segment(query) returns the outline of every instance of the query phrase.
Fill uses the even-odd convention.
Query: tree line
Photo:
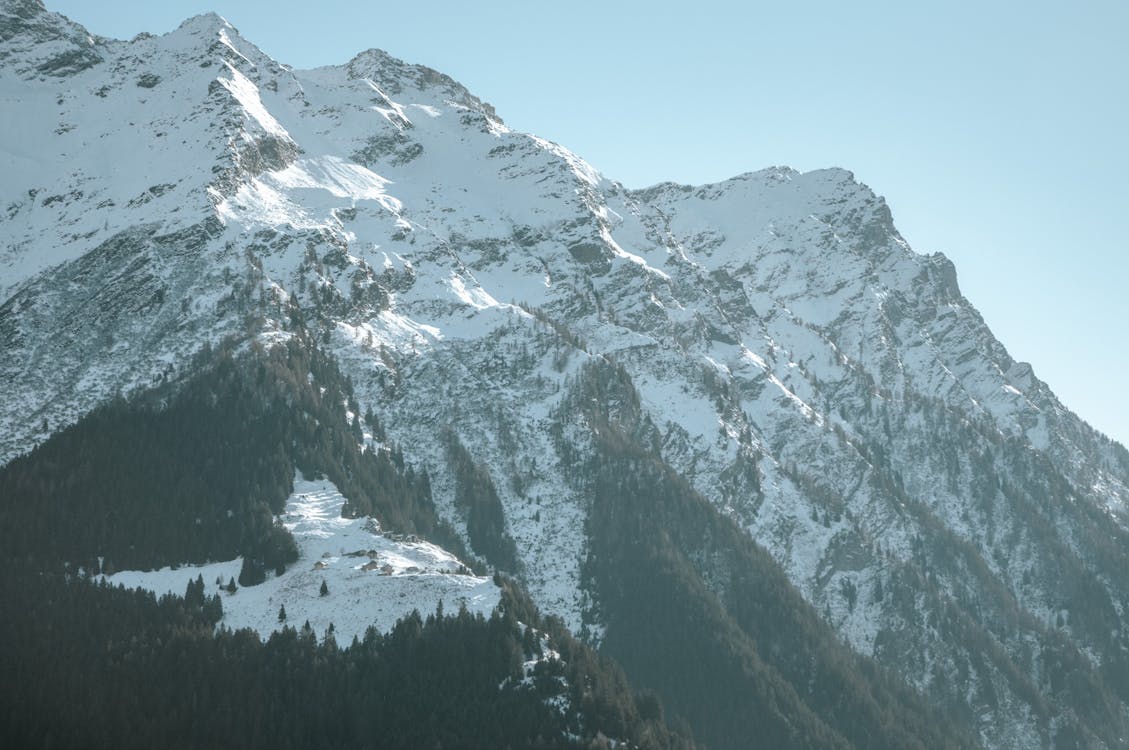
[[[616,667],[525,607],[530,624],[519,622],[511,594],[489,619],[462,609],[453,614],[408,615],[385,635],[372,628],[350,644],[338,645],[332,632],[317,635],[307,626],[285,626],[264,641],[252,630],[215,629],[223,610],[218,597],[204,598],[202,581],[190,583],[185,596],[162,596],[54,574],[8,574],[0,576],[0,598],[7,608],[0,622],[0,734],[11,747],[89,747],[466,748],[610,748],[612,739],[637,747],[692,750],[692,741],[666,728],[654,700],[634,696]],[[559,653],[561,658],[545,658],[545,645]]]

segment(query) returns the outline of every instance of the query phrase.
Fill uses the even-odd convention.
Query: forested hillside
[[[657,690],[670,709],[686,716],[698,737],[712,748],[744,748],[754,736],[766,747],[828,748],[833,747],[908,748],[970,747],[976,742],[879,665],[850,651],[790,583],[769,555],[671,470],[649,446],[655,445],[655,427],[640,411],[639,398],[622,367],[602,361],[586,368],[561,410],[583,418],[592,428],[596,450],[578,450],[561,432],[562,453],[584,463],[574,472],[593,497],[589,524],[590,545],[584,571],[595,597],[589,621],[604,624],[600,649],[620,662],[636,684]]]
[[[489,619],[465,611],[408,616],[387,634],[370,628],[362,641],[338,645],[331,626],[324,634],[286,622],[283,609],[274,634],[225,628],[221,593],[206,597],[203,579],[190,583],[183,597],[116,588],[90,579],[102,556],[104,566],[155,566],[245,555],[240,586],[253,585],[298,557],[292,537],[273,517],[289,493],[295,467],[308,474],[324,473],[349,493],[348,514],[372,514],[390,527],[424,535],[462,552],[460,538],[435,518],[425,474],[417,474],[393,447],[377,442],[380,426],[371,412],[363,429],[348,382],[307,337],[301,335],[269,350],[229,346],[201,355],[195,375],[128,402],[114,401],[0,470],[0,597],[7,615],[0,619],[0,735],[14,747],[469,747],[609,747],[612,740],[642,747],[692,748],[689,732],[671,733],[654,694],[636,699],[618,667],[571,637],[558,620],[543,620],[517,583],[500,578],[503,603]],[[240,596],[234,584],[222,597]]]
[[[465,558],[459,537],[436,517],[426,474],[417,474],[394,446],[379,442],[362,449],[363,431],[381,433],[376,417],[370,411],[364,425],[349,382],[304,333],[283,345],[237,354],[234,343],[200,353],[192,377],[165,385],[129,402],[117,398],[33,451],[0,468],[0,532],[8,556],[36,561],[61,560],[96,572],[101,557],[104,569],[147,568],[244,556],[248,560],[242,584],[260,581],[266,570],[283,567],[297,556],[290,536],[275,520],[291,490],[295,467],[311,476],[326,475],[350,498],[347,514],[373,515],[392,528],[432,539]]]
[[[654,696],[635,699],[618,669],[511,597],[490,619],[463,612],[408,616],[386,635],[371,629],[361,641],[339,645],[331,632],[315,634],[307,627],[286,625],[265,640],[250,630],[213,629],[220,612],[219,601],[205,600],[190,585],[185,597],[161,597],[53,575],[13,575],[10,568],[0,578],[0,598],[6,605],[0,622],[0,735],[8,748],[85,747],[146,748],[163,747],[390,748],[610,748],[613,740],[637,747],[691,750],[693,742],[667,729]]]

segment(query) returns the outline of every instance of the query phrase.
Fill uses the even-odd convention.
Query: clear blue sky
[[[1015,358],[1030,362],[1067,405],[1101,430],[1129,444],[1129,335],[1129,245],[1125,225],[1129,214],[1129,1],[1110,0],[911,3],[890,1],[724,2],[705,0],[689,3],[572,0],[568,3],[314,0],[110,0],[46,0],[49,9],[65,13],[98,34],[126,39],[141,31],[166,32],[190,15],[214,9],[274,58],[299,68],[341,62],[371,46],[445,72],[494,105],[509,125],[561,142],[612,178],[635,188],[663,180],[698,184],[781,163],[805,170],[834,165],[848,168],[888,200],[902,234],[918,252],[944,251],[956,264],[962,289]]]

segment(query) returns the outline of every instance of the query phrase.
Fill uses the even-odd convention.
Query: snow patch
[[[266,133],[291,140],[290,135],[266,108],[261,100],[257,86],[248,78],[228,62],[223,61],[231,75],[230,79],[221,78],[217,79],[232,95],[239,103],[247,114],[257,122]]]
[[[256,586],[239,588],[233,595],[220,587],[239,575],[243,559],[146,572],[124,571],[105,577],[111,584],[183,596],[187,583],[202,575],[208,596],[219,592],[225,613],[221,624],[232,629],[253,628],[264,638],[285,625],[300,627],[307,621],[320,637],[332,623],[338,642],[346,646],[354,637],[361,638],[370,625],[386,633],[397,620],[418,609],[423,615],[434,611],[441,600],[450,612],[464,604],[470,612],[489,615],[500,600],[500,591],[489,578],[470,575],[459,560],[436,545],[411,537],[385,532],[374,518],[351,519],[340,516],[345,499],[330,480],[306,480],[299,474],[281,520],[292,533],[299,549],[299,559],[280,576],[269,574],[266,581]],[[279,611],[285,607],[286,622],[279,622]],[[328,588],[328,595],[319,594],[323,580]]]

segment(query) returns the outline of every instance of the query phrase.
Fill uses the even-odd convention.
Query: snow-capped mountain
[[[375,410],[410,464],[428,468],[436,506],[470,541],[452,444],[484,469],[500,502],[518,574],[539,606],[598,644],[613,626],[591,583],[593,487],[582,467],[600,451],[599,419],[645,447],[769,552],[803,596],[844,639],[958,716],[989,746],[1112,745],[1129,709],[1127,538],[1129,454],[1068,411],[1026,365],[1012,360],[959,289],[953,265],[942,255],[919,256],[900,238],[885,202],[847,171],[772,168],[701,188],[671,184],[629,191],[561,146],[508,128],[490,106],[441,73],[369,50],[342,65],[300,72],[270,59],[216,14],[192,18],[171,33],[122,41],[98,38],[34,0],[0,0],[0,347],[0,460],[11,460],[119,393],[126,396],[185,372],[198,350],[233,334],[280,342],[296,309],[354,382],[361,408]],[[726,576],[705,552],[694,560],[706,587],[723,597]],[[591,384],[615,367],[616,388]]]

